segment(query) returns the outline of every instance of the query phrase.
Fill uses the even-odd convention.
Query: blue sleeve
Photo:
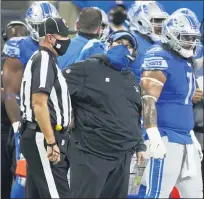
[[[141,60],[141,71],[154,71],[158,70],[163,72],[166,77],[171,74],[171,67],[173,62],[172,62],[174,58],[173,58],[171,53],[169,53],[166,49],[165,51],[161,45],[162,44],[153,44],[146,52],[144,56]]]
[[[100,42],[95,42],[97,43],[92,42],[88,42],[87,45],[85,45],[81,52],[75,61],[76,62],[78,62],[86,59],[90,57],[91,56],[98,54],[104,54],[105,52],[105,48],[104,44],[103,44]]]
[[[16,38],[12,38],[6,42],[6,45],[5,43],[3,51],[6,57],[16,58],[20,61],[21,61],[24,66],[26,62],[24,54],[26,52],[24,52],[26,48],[26,45],[23,45],[24,43],[22,39],[20,38],[22,37],[18,37]]]
[[[153,53],[152,55],[146,54],[142,60],[142,72],[145,71],[151,71],[158,70],[163,72],[166,77],[170,74],[169,60],[162,56],[156,55],[156,57]]]
[[[198,59],[203,57],[204,55],[204,46],[199,46],[196,50],[195,54],[194,59]]]

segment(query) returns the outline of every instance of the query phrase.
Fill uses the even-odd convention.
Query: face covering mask
[[[71,41],[70,39],[66,40],[59,40],[55,38],[56,40],[55,45],[53,47],[58,54],[60,56],[64,55],[66,52],[69,45]]]
[[[127,47],[124,45],[119,45],[117,46],[111,47],[110,50],[107,51],[107,57],[111,65],[115,68],[120,71],[130,66],[131,60],[126,56],[131,56],[129,51]]]
[[[127,14],[123,12],[119,11],[117,11],[112,14],[110,14],[110,20],[113,24],[118,25],[124,24],[123,23],[127,17]]]

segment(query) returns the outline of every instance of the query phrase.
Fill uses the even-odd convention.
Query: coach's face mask
[[[127,47],[124,45],[116,45],[118,46],[114,46],[110,48],[107,52],[107,57],[111,65],[118,70],[120,70],[120,71],[124,69],[125,68],[129,67],[131,60],[127,57],[130,56],[131,56],[129,51]]]
[[[68,47],[69,47],[71,40],[70,39],[66,40],[62,40],[56,39],[56,38],[55,36],[56,41],[54,46],[53,44],[53,47],[58,54],[60,56],[64,55],[66,52]]]

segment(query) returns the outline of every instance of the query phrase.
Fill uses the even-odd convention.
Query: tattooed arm
[[[156,102],[159,97],[163,87],[163,85],[166,81],[166,78],[162,71],[144,71],[142,75],[141,81],[142,99],[142,105],[143,123],[147,133],[150,141],[149,144],[149,148],[150,156],[156,159],[158,158],[162,159],[165,155],[166,154],[166,150],[161,138],[159,131],[157,127],[157,117]]]
[[[166,81],[166,78],[164,74],[160,71],[145,71],[144,73],[143,71],[141,82],[142,98],[142,102],[143,110],[142,108],[143,120],[144,126],[146,129],[152,127],[157,127],[157,117],[156,102],[159,97],[162,90],[163,85]]]

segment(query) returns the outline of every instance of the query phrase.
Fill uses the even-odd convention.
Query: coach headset
[[[11,21],[11,23],[10,21],[2,31],[2,37],[5,43],[8,39],[7,34],[8,33],[8,29],[14,26],[19,25],[24,26],[26,29],[26,34],[29,34],[29,32],[28,32],[26,24],[20,21]]]
[[[129,55],[128,58],[131,59],[131,61],[134,61],[138,53],[138,43],[136,39],[133,34],[127,31],[123,30],[119,30],[119,31],[114,32],[111,34],[110,35],[107,40],[107,43],[111,44],[115,41],[121,38],[122,38],[126,39],[131,40],[131,44],[133,45],[133,53],[130,57]]]

